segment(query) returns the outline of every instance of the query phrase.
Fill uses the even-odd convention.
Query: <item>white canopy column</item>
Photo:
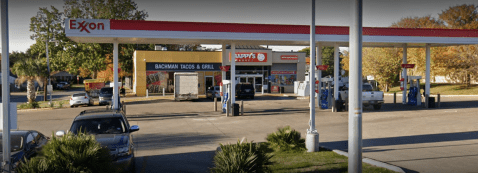
[[[338,43],[335,43],[334,46],[334,105],[335,105],[333,109],[332,108],[333,113],[334,111],[337,112],[337,103],[336,103],[339,98],[338,96],[339,94],[339,66],[340,68],[339,61],[339,47]]]
[[[118,82],[119,84],[118,75],[118,42],[116,41],[112,44],[114,44],[113,55],[113,69],[114,77],[113,75],[114,80],[113,95],[113,109],[118,109],[119,107],[118,102],[119,104],[119,97]]]
[[[320,42],[318,42],[317,44],[316,51],[317,49],[316,60],[316,65],[311,63],[311,65],[315,70],[316,66],[317,65],[322,65],[322,47]],[[321,88],[322,84],[321,80],[322,72],[323,71],[319,70],[317,71],[318,75],[316,78],[318,79],[318,83],[317,104],[319,109],[321,109],[321,99],[320,101],[321,93]],[[315,77],[313,81],[312,79],[311,82],[315,82]],[[311,95],[314,96],[316,95]]]
[[[231,59],[230,57],[231,65],[230,77],[231,83],[231,95],[230,93],[231,99],[231,106],[233,106],[235,102],[235,88],[236,84],[235,75],[235,60],[236,56],[235,47],[235,43],[231,43]],[[233,110],[232,108],[231,110]]]
[[[426,97],[430,95],[430,66],[431,62],[430,53],[430,44],[426,44],[426,71],[425,92],[426,96],[425,97],[425,99],[428,99],[428,97]],[[428,103],[428,100],[425,100],[425,103]],[[428,108],[428,105],[425,106]]]
[[[403,83],[404,81],[404,90],[402,92],[402,104],[406,104],[407,92],[407,68],[402,68],[402,78],[404,79]],[[407,44],[403,44],[403,64],[407,64]]]
[[[222,45],[222,57],[223,61],[227,56],[226,51],[226,45],[224,42]],[[226,71],[221,71],[222,82],[223,84],[225,79],[226,81]],[[224,85],[220,86],[220,92],[223,93],[223,96],[225,92],[223,86]],[[221,104],[222,102],[221,106],[224,102],[224,99],[221,99]],[[223,63],[222,65],[224,65]]]

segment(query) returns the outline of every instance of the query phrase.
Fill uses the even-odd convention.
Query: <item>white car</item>
[[[72,107],[82,105],[93,105],[93,100],[86,92],[82,92],[80,93],[76,93],[71,96],[70,101],[70,107]]]

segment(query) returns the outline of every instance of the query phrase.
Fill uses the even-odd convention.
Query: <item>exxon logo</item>
[[[87,21],[78,22],[75,20],[71,20],[70,19],[69,24],[70,29],[79,29],[80,31],[81,32],[86,31],[84,32],[90,33],[90,30],[104,30],[104,23],[100,22],[96,23],[92,22],[85,22]]]

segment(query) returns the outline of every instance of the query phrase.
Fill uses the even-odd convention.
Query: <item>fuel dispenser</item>
[[[320,102],[319,105],[320,105],[322,109],[327,109],[332,106],[331,105],[333,97],[332,95],[332,91],[331,87],[333,83],[333,78],[322,78],[321,81],[320,92],[322,92],[319,101]]]
[[[421,105],[421,97],[420,88],[420,84],[419,80],[421,79],[421,76],[407,76],[407,78],[410,84],[409,93],[407,94],[408,98],[408,105],[419,106]]]
[[[229,108],[227,106],[227,102],[230,102],[230,98],[231,84],[230,80],[223,80],[222,83],[222,96],[221,101],[223,113],[226,113],[226,110],[231,108]]]

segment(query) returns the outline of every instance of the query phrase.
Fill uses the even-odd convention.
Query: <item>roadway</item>
[[[256,97],[256,100],[244,100],[245,116],[233,117],[227,117],[218,112],[213,112],[213,102],[204,99],[194,102],[186,101],[178,102],[162,99],[147,101],[136,101],[127,103],[127,114],[131,125],[140,125],[140,131],[135,132],[134,139],[136,144],[137,172],[208,172],[208,167],[212,167],[212,158],[219,143],[235,143],[239,139],[246,137],[248,141],[263,142],[268,133],[272,133],[279,127],[288,125],[305,135],[308,126],[309,112],[307,99],[298,100],[292,97]],[[386,95],[386,103],[379,112],[370,108],[364,108],[363,119],[363,156],[401,167],[407,172],[472,172],[478,169],[476,162],[478,155],[477,147],[478,143],[478,119],[476,113],[478,109],[478,97],[442,97],[442,109],[427,109],[391,103],[392,97]],[[68,130],[74,117],[84,109],[100,108],[98,106],[88,107],[70,108],[50,110],[18,110],[18,124],[20,129],[35,129],[47,135],[58,130]],[[320,145],[332,149],[347,150],[348,126],[348,116],[346,112],[333,113],[328,110],[317,110],[316,124],[320,135]]]

